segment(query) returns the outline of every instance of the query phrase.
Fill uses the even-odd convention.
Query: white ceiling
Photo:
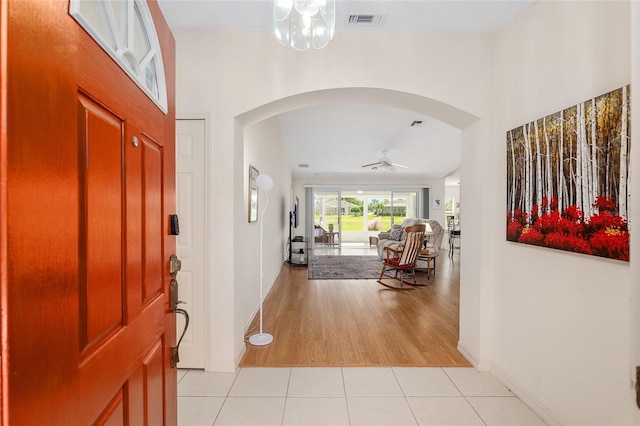
[[[461,153],[460,130],[437,120],[414,112],[386,106],[351,103],[341,103],[303,108],[282,114],[278,118],[294,176],[340,176],[359,175],[376,173],[361,165],[377,162],[385,150],[392,162],[408,166],[409,170],[397,167],[393,174],[414,175],[438,178],[444,177],[459,166]],[[410,126],[415,121],[424,121],[421,126]],[[301,168],[299,164],[308,164],[309,168]]]
[[[461,162],[460,130],[431,118],[409,111],[377,105],[340,103],[309,107],[281,114],[278,118],[294,176],[348,176],[377,173],[359,166],[377,161],[385,149],[393,162],[409,166],[409,170],[397,168],[393,173],[407,176],[444,177],[448,175],[447,184],[457,184],[459,179],[456,172]],[[499,30],[537,0],[470,0],[466,1],[404,0],[336,0],[336,32],[351,31],[489,34]],[[171,29],[186,28],[200,28],[272,30],[273,1],[269,0],[157,0]],[[347,26],[346,19],[349,14],[373,14],[386,13],[385,22],[380,26]],[[414,120],[424,120],[422,127],[409,127]],[[298,164],[309,164],[309,168],[300,168]],[[340,42],[337,36],[331,43]]]
[[[381,31],[404,32],[486,34],[493,33],[535,2],[531,0],[404,0],[336,0],[336,32],[345,31]],[[157,0],[171,28],[214,28],[268,30],[272,30],[273,0]],[[386,13],[385,24],[375,27],[351,26],[345,25],[346,17],[351,14],[375,14]]]

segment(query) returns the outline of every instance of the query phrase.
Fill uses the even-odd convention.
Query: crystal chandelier
[[[274,0],[274,28],[275,36],[282,45],[289,45],[297,50],[304,51],[311,47],[318,49],[324,48],[333,37],[335,28],[335,0]]]

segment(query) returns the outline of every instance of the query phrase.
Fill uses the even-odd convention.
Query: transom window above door
[[[151,14],[145,1],[141,0],[70,0],[69,13],[130,77],[157,106],[166,114],[168,110],[165,76],[161,51],[157,35]]]

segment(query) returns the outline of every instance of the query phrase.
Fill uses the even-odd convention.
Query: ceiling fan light
[[[370,167],[370,171],[371,170],[394,171],[396,171],[396,166],[404,169],[408,169],[409,167],[401,164],[393,163],[389,157],[387,157],[387,150],[382,151],[383,156],[380,158],[378,162],[363,165],[361,166],[366,168]]]

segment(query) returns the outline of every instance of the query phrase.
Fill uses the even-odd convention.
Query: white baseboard
[[[228,372],[235,373],[237,368],[236,363],[237,362],[222,361],[224,362],[215,362],[208,366],[204,371],[211,372]]]
[[[523,388],[520,385],[501,369],[494,366],[490,373],[495,377],[514,393],[517,397],[548,424],[551,425],[563,425],[564,423],[543,404],[527,391]]]
[[[487,361],[479,360],[474,356],[470,352],[464,348],[464,347],[459,340],[457,347],[457,350],[479,371],[491,371],[491,363]]]
[[[564,423],[543,404],[539,401],[502,370],[488,361],[478,361],[476,357],[472,356],[470,352],[466,350],[462,344],[458,341],[457,350],[479,371],[491,372],[491,374],[508,388],[525,404],[548,424],[553,425],[563,425]]]
[[[469,353],[462,345],[459,340],[457,345],[457,349],[463,356],[466,359],[477,369],[478,367],[478,362],[476,358]]]
[[[239,369],[240,363],[246,352],[246,344],[244,344],[242,349],[236,358],[234,368],[235,368],[234,372],[238,370],[236,369]]]

